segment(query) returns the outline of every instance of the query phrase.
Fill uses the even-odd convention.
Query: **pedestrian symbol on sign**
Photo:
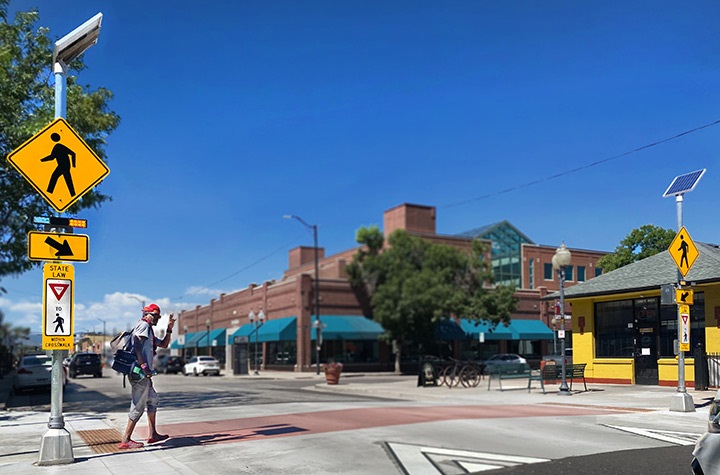
[[[58,332],[61,334],[65,333],[64,332],[63,326],[64,320],[65,319],[61,317],[59,313],[56,313],[56,319],[52,322],[57,324],[54,331],[57,333]]]
[[[66,183],[70,196],[75,196],[75,190],[72,179],[71,168],[76,168],[76,154],[72,150],[61,143],[59,143],[61,138],[58,133],[51,133],[51,140],[56,143],[52,150],[51,154],[41,159],[41,162],[56,160],[57,164],[56,168],[52,174],[46,191],[51,194],[53,193],[58,180],[62,176]]]

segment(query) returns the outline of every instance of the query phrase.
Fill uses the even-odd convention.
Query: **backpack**
[[[113,361],[111,367],[114,370],[126,376],[130,374],[137,360],[132,341],[133,331],[125,331],[120,333],[111,340],[110,344]]]

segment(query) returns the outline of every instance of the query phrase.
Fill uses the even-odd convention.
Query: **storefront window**
[[[595,303],[596,342],[596,357],[632,357],[634,349],[634,338],[635,332],[634,328],[633,305],[632,300],[624,300],[620,301]]]
[[[281,341],[279,342],[271,342],[267,343],[267,365],[296,365],[297,345],[295,341]]]
[[[674,357],[674,340],[676,340],[678,335],[678,313],[676,305],[661,305],[660,324],[660,340],[659,353],[661,357]]]
[[[660,357],[675,357],[674,344],[678,337],[678,307],[674,305],[660,305],[658,297],[599,303],[595,304],[596,328],[596,357],[630,357],[634,356],[636,332],[639,331],[643,337],[657,333],[658,353]],[[690,306],[691,328],[690,342],[692,352],[699,343],[705,344],[704,292],[694,293],[694,305]]]
[[[321,357],[321,363],[332,360],[336,362],[346,363],[370,363],[379,361],[379,345],[377,341],[369,340],[354,340],[350,341],[342,340],[330,340],[324,342]]]

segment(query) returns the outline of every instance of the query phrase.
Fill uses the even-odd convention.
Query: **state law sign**
[[[52,350],[73,349],[74,307],[73,303],[74,281],[74,268],[71,264],[48,263],[43,268],[44,292],[43,290],[42,350]]]
[[[104,179],[109,173],[108,167],[63,118],[57,118],[51,123],[7,156],[8,160],[23,176],[43,198],[59,212],[63,212]]]

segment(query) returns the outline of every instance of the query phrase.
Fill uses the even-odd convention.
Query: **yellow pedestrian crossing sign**
[[[63,118],[59,117],[8,155],[7,159],[23,176],[43,198],[59,212],[63,212],[104,179],[109,173],[108,167]]]
[[[670,246],[669,251],[683,277],[686,276],[692,266],[699,255],[699,251],[684,226],[683,226],[673,240]]]

